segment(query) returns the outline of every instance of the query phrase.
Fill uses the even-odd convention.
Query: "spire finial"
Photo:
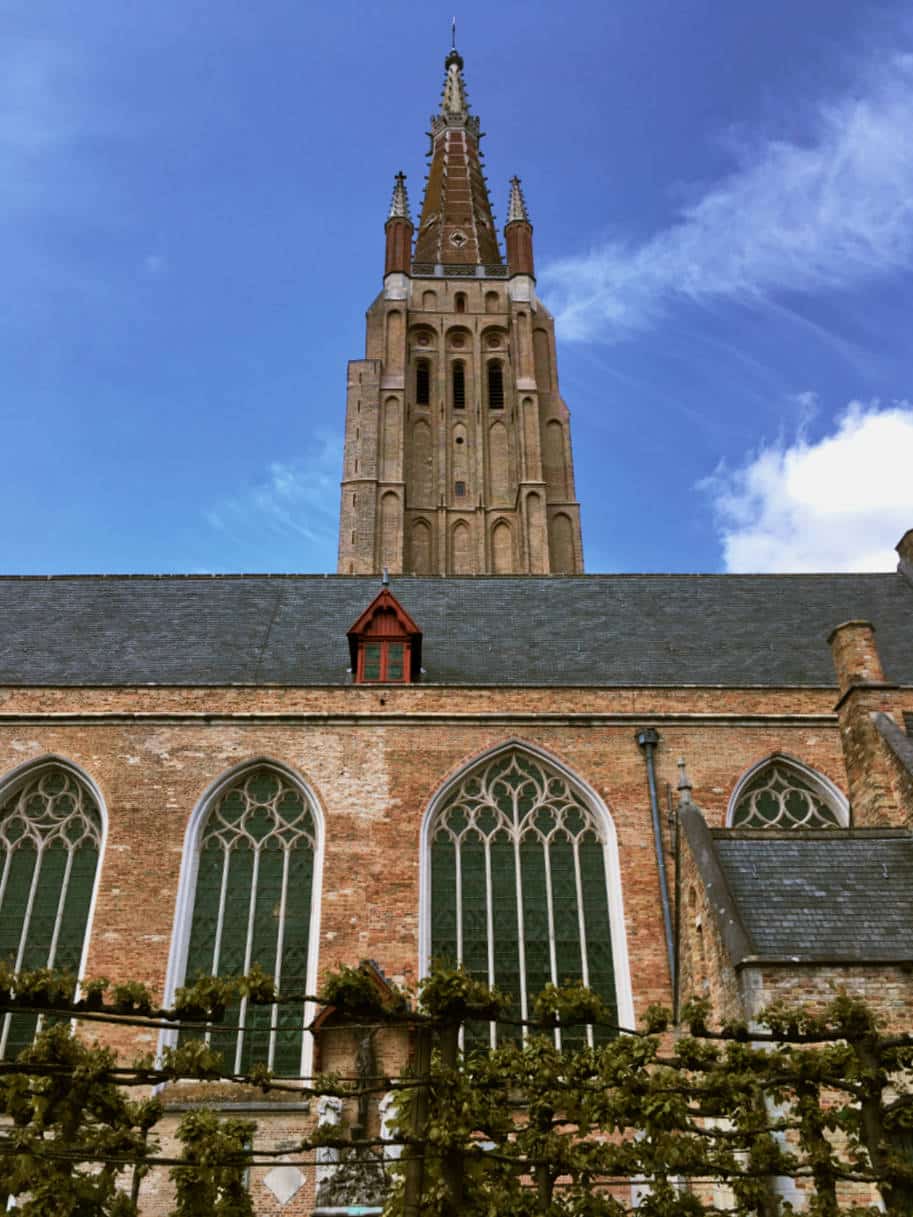
[[[462,74],[464,62],[455,45],[455,17],[452,26],[452,46],[445,60],[446,73],[441,110],[443,117],[453,116],[465,119],[470,111]]]
[[[456,16],[454,15],[451,22],[451,50],[456,51]]]
[[[389,580],[388,569],[385,565],[382,569],[382,587],[386,587],[389,586]]]
[[[510,181],[510,191],[506,224],[517,221],[529,223],[529,217],[525,200],[521,187],[521,179],[515,175]]]
[[[388,219],[401,218],[411,221],[408,196],[406,185],[406,175],[401,171],[396,174],[390,208],[388,214]]]
[[[678,789],[680,793],[680,806],[687,806],[691,804],[691,793],[693,788],[686,770],[686,762],[684,757],[679,757],[677,763],[679,771],[679,776]]]

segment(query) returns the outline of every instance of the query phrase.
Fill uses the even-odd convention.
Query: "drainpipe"
[[[675,967],[673,977],[673,1023],[677,1026],[679,1022],[680,998],[681,919],[681,829],[679,813],[673,809],[671,788],[667,783],[668,823],[673,836],[674,880],[674,953]]]
[[[654,752],[660,738],[658,732],[651,727],[635,733],[635,740],[644,753],[647,773],[656,858],[659,881],[670,980],[673,987],[676,983],[676,973],[673,929],[660,814],[658,803],[654,759]]]

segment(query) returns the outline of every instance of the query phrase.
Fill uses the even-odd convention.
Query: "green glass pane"
[[[282,895],[283,853],[282,849],[265,847],[260,851],[251,944],[251,965],[257,964],[270,975],[275,975]],[[272,1007],[249,1005],[247,1009],[241,1059],[241,1072],[247,1072],[253,1062],[268,1062]]]
[[[527,991],[530,1010],[536,997],[552,979],[550,961],[547,896],[543,847],[535,837],[527,837],[520,844],[521,874],[522,878]]]
[[[240,975],[244,972],[254,855],[250,847],[239,844],[231,851],[218,964],[218,976]],[[214,1031],[211,1040],[212,1048],[223,1055],[226,1069],[233,1070],[238,1034],[233,1031]],[[239,1012],[238,1006],[231,1006],[226,1012],[224,1021],[226,1025],[237,1024]]]
[[[33,844],[26,842],[16,848],[10,861],[6,888],[0,912],[0,958],[14,966],[18,955],[23,924],[37,856]]]
[[[550,869],[551,875],[556,961],[559,984],[579,982],[583,975],[573,846],[565,836],[553,840],[549,846]],[[570,1050],[582,1047],[586,1039],[585,1027],[562,1029],[561,1041],[563,1048]]]
[[[308,959],[313,877],[313,853],[302,841],[290,854],[283,943],[280,989],[285,993],[304,993],[307,988]],[[281,1076],[296,1076],[300,1073],[303,1030],[303,1005],[296,1004],[280,1005],[277,1012],[277,1032],[274,1062],[274,1071]]]
[[[280,790],[280,782],[276,774],[264,769],[257,771],[245,781],[242,788],[252,802],[264,804],[272,802]]]
[[[458,957],[457,942],[457,919],[456,914],[457,902],[455,852],[453,843],[450,838],[442,834],[433,839],[431,847],[431,959],[449,966],[455,965]]]
[[[380,680],[380,672],[381,650],[380,644],[375,644],[369,643],[364,645],[364,652],[363,675],[364,679],[370,681],[376,681]]]
[[[398,681],[402,680],[403,674],[403,644],[397,643],[389,643],[387,649],[387,671],[386,676],[389,681]]]
[[[57,913],[66,867],[67,850],[56,843],[43,851],[40,871],[35,889],[21,966],[23,970],[31,970],[47,966]]]
[[[199,861],[185,982],[191,985],[200,974],[208,975],[212,973],[224,859],[224,851],[219,841],[211,840],[201,851]]]
[[[610,1018],[617,1021],[617,1010],[605,866],[604,847],[591,834],[580,842],[579,851],[589,978],[589,985],[604,1001],[611,1012]],[[594,1031],[595,1043],[601,1043],[612,1037],[613,1031],[597,1027]]]
[[[55,967],[78,973],[81,961],[89,911],[98,862],[98,852],[94,843],[86,842],[75,851],[72,861],[55,954]]]
[[[488,943],[484,845],[477,834],[469,833],[462,841],[460,850],[462,894],[461,901],[463,944],[463,966],[472,977],[484,983],[488,982]],[[467,1024],[464,1030],[464,1046],[467,1051],[488,1044],[490,1035],[486,1024]]]
[[[520,964],[515,855],[513,843],[502,836],[491,843],[490,850],[492,885],[492,918],[494,941],[494,978],[497,988],[512,997],[511,1017],[519,1018],[521,1014]],[[498,1040],[520,1038],[522,1028],[504,1024],[498,1024]]]

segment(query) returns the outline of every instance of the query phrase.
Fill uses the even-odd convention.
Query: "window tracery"
[[[288,994],[306,993],[317,839],[313,810],[303,790],[277,769],[259,766],[244,773],[220,794],[204,822],[199,841],[199,857],[185,976],[189,984],[199,975],[230,976],[244,974],[256,963],[274,978],[277,989]],[[227,1069],[245,1073],[253,1063],[264,1063],[279,1075],[298,1075],[301,1069],[304,1027],[304,1005],[253,1006],[245,999],[225,1013],[224,1023],[239,1030],[212,1030],[206,1037],[215,1051],[222,1052]]]
[[[32,773],[8,795],[0,795],[0,955],[14,971],[49,967],[79,974],[102,837],[101,813],[93,795],[74,773],[60,764],[49,764]],[[0,1057],[13,1057],[31,1042],[38,1025],[38,1016],[29,1014],[6,1014],[0,1032]]]
[[[840,827],[846,820],[846,815],[823,785],[811,772],[803,773],[800,768],[779,757],[762,765],[736,792],[730,822],[733,828],[815,829]]]
[[[546,984],[578,980],[596,990],[613,1009],[616,1002],[604,838],[597,816],[563,774],[521,749],[509,749],[468,772],[449,795],[430,826],[430,942],[432,958],[462,964],[472,975],[512,995],[515,1009],[527,1018],[537,995]],[[582,1029],[556,1031],[556,1041],[567,1045],[582,1040]],[[490,1026],[490,1045],[517,1033],[513,1028]]]

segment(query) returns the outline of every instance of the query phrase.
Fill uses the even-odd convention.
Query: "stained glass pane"
[[[485,876],[486,857],[490,868],[492,953],[495,984],[515,996],[518,1013],[531,1010],[535,997],[552,979],[575,981],[588,974],[590,985],[614,1007],[615,991],[608,914],[608,895],[601,834],[597,820],[565,778],[528,754],[511,750],[474,769],[459,782],[431,829],[431,940],[434,959],[456,952],[455,890],[457,862],[462,872],[463,962],[470,971],[484,980],[488,970],[489,926]],[[581,1042],[586,1034],[582,1029],[567,1033],[564,1042]],[[499,1038],[515,1032],[506,1025],[498,1029]],[[552,942],[555,950],[556,976],[552,973]]]
[[[517,910],[517,889],[514,844],[503,834],[490,844],[492,884],[492,916],[494,940],[494,981],[499,990],[512,996],[511,1017],[518,1018],[521,1013],[519,930]],[[498,1037],[519,1038],[521,1028],[499,1023]]]
[[[431,845],[431,957],[433,961],[448,965],[455,966],[458,960],[456,907],[457,907],[455,849],[452,839],[441,832],[435,836]]]
[[[617,1021],[617,1009],[605,863],[604,845],[588,832],[578,844],[586,939],[589,987],[601,997],[611,1012],[611,1021]],[[614,1034],[609,1029],[596,1027],[594,1033],[596,1043],[604,1042]]]
[[[101,818],[93,796],[73,774],[59,766],[47,766],[19,785],[0,807],[0,894],[0,957],[22,970],[53,967],[79,972],[101,838]],[[32,1041],[38,1017],[21,1013],[1,1020],[4,1056],[11,1058]]]
[[[826,828],[839,827],[841,822],[836,810],[799,770],[785,762],[780,761],[767,764],[746,784],[736,803],[731,826],[743,828]]]
[[[306,989],[313,881],[314,819],[301,792],[276,771],[261,767],[240,779],[216,802],[203,829],[186,973],[189,983],[202,971],[225,976],[242,974],[249,965],[258,964],[265,972],[278,976],[281,993],[303,995]],[[238,1006],[227,1009],[223,1025],[227,1028],[244,1016],[243,1033],[213,1026],[210,1045],[223,1054],[226,1067],[234,1070],[239,1042],[241,1071],[246,1071],[256,1062],[272,1063],[275,1072],[289,1077],[300,1072],[303,1029],[303,1005],[295,1003],[278,1007]]]

